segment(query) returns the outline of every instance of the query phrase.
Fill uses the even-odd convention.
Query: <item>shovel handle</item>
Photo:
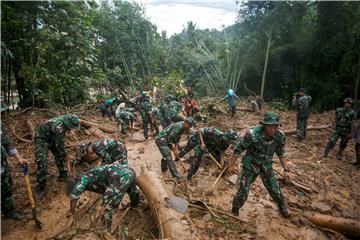
[[[22,171],[24,175],[26,187],[27,192],[31,206],[32,209],[35,209],[35,203],[33,195],[31,188],[29,176],[28,166],[27,164],[23,164],[22,167]]]

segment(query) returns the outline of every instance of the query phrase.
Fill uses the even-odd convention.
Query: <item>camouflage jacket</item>
[[[180,122],[174,123],[170,125],[161,131],[159,133],[156,137],[156,141],[161,141],[165,144],[167,145],[174,144],[178,143],[181,137],[184,132],[184,130],[183,126],[184,122],[182,121]]]
[[[206,127],[201,129],[202,137],[205,144],[208,149],[218,149],[222,151],[224,151],[231,145],[224,138],[224,133],[218,129],[216,128],[210,127]],[[199,143],[199,139],[198,134],[199,133],[195,132],[192,134],[198,143]]]
[[[12,144],[10,139],[6,132],[4,124],[1,121],[1,128],[0,132],[1,138],[1,173],[3,173],[4,169],[5,168],[7,167],[7,163],[5,160],[7,155],[13,156],[17,154],[17,150],[16,149]]]
[[[152,103],[151,105],[150,101],[144,100],[145,101],[141,101],[140,106],[140,113],[143,118],[147,118],[146,117],[149,112],[151,112],[152,108]]]
[[[128,121],[136,119],[135,118],[135,113],[130,111],[128,111],[125,109],[124,109],[120,111],[116,111],[115,118],[116,116],[116,119],[124,120]]]
[[[275,133],[274,137],[270,139],[265,136],[262,125],[255,126],[255,128],[248,130],[246,134],[242,140],[236,144],[236,148],[233,154],[239,155],[245,150],[247,150],[246,154],[243,160],[243,167],[250,168],[251,164],[255,164],[263,166],[265,168],[272,168],[272,159],[275,152],[279,157],[286,157],[285,148],[285,142],[286,138],[284,133],[279,130]]]
[[[105,204],[110,204],[114,208],[118,207],[122,200],[122,199],[126,192],[123,186],[128,186],[131,184],[130,181],[135,181],[135,172],[132,168],[115,163],[97,167],[96,167],[84,173],[80,176],[78,181],[75,187],[72,191],[70,195],[71,199],[79,199],[81,194],[86,190],[102,194],[103,198]]]
[[[91,148],[92,146],[92,148],[98,156],[102,158],[102,164],[110,164],[115,162],[116,161],[123,165],[127,165],[128,164],[127,155],[127,150],[125,146],[122,142],[112,139],[105,139],[92,143]]]
[[[310,109],[310,104],[312,100],[311,96],[307,95],[305,95],[293,100],[293,105],[298,108],[298,112],[305,111],[309,111]]]
[[[335,113],[335,128],[339,128],[344,129],[344,128],[349,129],[351,129],[352,125],[352,121],[356,118],[356,113],[351,108],[347,108],[343,107],[344,108],[338,108]]]
[[[154,120],[156,121],[160,121],[160,116],[161,118],[160,114],[160,110],[156,107],[152,107],[152,111],[151,111],[153,115]]]
[[[172,121],[176,118],[179,113],[181,105],[180,107],[180,104],[176,101],[171,101],[168,106],[168,111],[166,112],[165,113],[168,119],[171,119]]]

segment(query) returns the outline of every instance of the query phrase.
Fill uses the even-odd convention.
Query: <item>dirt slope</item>
[[[356,219],[360,219],[360,171],[349,163],[355,159],[354,143],[350,142],[342,161],[336,160],[332,152],[328,159],[319,160],[330,134],[330,130],[310,131],[307,138],[299,144],[293,135],[287,137],[287,151],[292,172],[290,178],[311,188],[309,192],[302,192],[291,185],[281,183],[282,189],[291,209],[293,216],[289,219],[285,219],[280,216],[276,205],[269,196],[260,179],[256,180],[251,189],[248,200],[240,212],[240,218],[248,223],[242,223],[225,216],[213,217],[209,214],[190,209],[184,216],[182,223],[189,225],[194,239],[342,239],[343,236],[314,226],[306,220],[305,215],[312,212],[317,212]],[[57,170],[51,153],[49,168],[50,179],[48,192],[42,199],[38,207],[39,216],[44,223],[43,231],[37,230],[32,222],[23,179],[19,167],[14,162],[10,161],[14,185],[13,189],[15,201],[18,208],[28,213],[27,219],[20,222],[2,218],[2,230],[1,235],[3,239],[45,239],[65,225],[67,221],[66,214],[68,210],[68,200],[65,190],[65,184],[56,181]],[[175,185],[172,181],[167,181],[166,187],[176,195],[189,199],[197,199],[205,201],[213,206],[229,212],[231,208],[231,202],[238,185],[226,180],[228,176],[221,179],[212,193],[208,191],[220,172],[211,161],[204,160],[198,172],[195,176],[192,184],[182,185]],[[160,155],[153,140],[144,141],[141,130],[130,136],[125,137],[118,133],[109,136],[124,141],[129,151],[129,162],[139,173],[142,166],[160,173]],[[148,239],[157,238],[158,233],[145,199],[144,198],[138,210],[130,210],[120,224],[120,229],[113,237],[123,236],[132,239]],[[12,138],[19,151],[30,161],[31,181],[34,187],[36,185],[35,178],[34,147],[33,143],[20,142],[13,134],[10,127],[17,123],[16,134],[22,137],[27,131],[25,120],[31,118],[36,126],[53,115],[47,112],[29,111],[15,117],[5,116],[3,119]],[[223,130],[234,128],[243,133],[249,127],[257,124],[263,117],[252,113],[239,112],[236,119],[232,120],[226,115],[218,115],[210,120],[205,126],[216,126]],[[112,237],[103,234],[93,226],[89,227],[92,221],[91,217],[96,215],[96,207],[88,212],[75,232],[68,234],[68,239],[108,239]],[[331,124],[333,117],[333,112],[327,112],[322,114],[311,115],[309,124],[316,125]],[[81,118],[114,127],[116,123],[107,121],[91,112],[78,111]],[[279,112],[283,123],[283,129],[291,129],[295,127],[295,112]],[[84,141],[93,141],[97,139],[82,132],[73,139],[68,139],[69,149],[74,155],[74,145]],[[185,156],[184,165],[188,168],[192,153]],[[96,195],[88,193],[83,197],[82,204]],[[274,168],[281,170],[281,166],[277,158],[274,158]],[[241,174],[241,159],[238,159],[237,176]],[[125,210],[119,209],[116,218],[120,217]],[[164,180],[172,179],[168,173],[163,175]],[[232,157],[230,148],[227,152],[227,157]],[[177,166],[180,172],[185,175],[180,165]],[[80,169],[88,168],[91,166],[84,166]]]

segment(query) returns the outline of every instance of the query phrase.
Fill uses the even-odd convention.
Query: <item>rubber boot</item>
[[[233,213],[231,214],[238,217],[239,215],[239,208],[236,208],[232,207],[231,213]]]
[[[321,157],[324,158],[328,157],[328,155],[330,151],[330,148],[327,144],[324,151],[324,155]]]
[[[36,187],[35,194],[35,198],[38,200],[40,200],[44,193],[45,193],[46,183],[44,182],[42,183],[38,183],[38,185]]]
[[[168,170],[168,166],[165,160],[162,158],[161,161],[161,170],[162,172],[166,172]]]
[[[23,213],[22,213],[18,211],[15,210],[11,211],[7,213],[6,213],[3,215],[7,218],[15,219],[16,220],[20,220],[24,218],[25,217]]]
[[[167,165],[170,171],[172,176],[178,178],[176,179],[181,179],[181,175],[178,173],[175,162],[171,160],[167,160],[166,163],[167,161]]]
[[[290,217],[290,215],[287,207],[285,203],[281,203],[283,204],[278,204],[279,210],[282,216],[286,218]]]
[[[343,157],[343,153],[344,149],[343,148],[339,148],[339,150],[336,156],[337,158],[337,160],[341,161]]]

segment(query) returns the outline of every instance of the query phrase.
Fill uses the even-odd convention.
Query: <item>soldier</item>
[[[157,145],[162,156],[161,163],[161,168],[162,172],[166,172],[169,167],[170,173],[171,171],[172,176],[177,178],[177,181],[181,181],[183,180],[177,170],[176,165],[172,158],[171,149],[177,157],[179,149],[178,143],[183,133],[188,133],[191,127],[195,126],[195,122],[192,117],[188,117],[185,121],[181,121],[170,125],[166,128],[161,131],[156,137],[155,141]]]
[[[223,132],[216,128],[201,128],[196,132],[191,135],[188,141],[186,146],[181,150],[179,154],[179,158],[183,157],[183,156],[194,148],[195,148],[195,154],[196,158],[192,161],[188,173],[187,180],[191,181],[192,176],[196,173],[199,167],[204,153],[209,153],[213,155],[218,162],[223,162],[223,155],[227,148],[237,140],[237,132],[233,130],[230,130],[226,132]]]
[[[169,111],[169,107],[168,105],[172,100],[173,96],[169,94],[170,95],[166,95],[164,101],[162,101],[159,108],[160,114],[160,121],[163,128],[164,129],[171,124],[171,119],[168,119],[168,116],[165,114]]]
[[[239,215],[239,210],[243,205],[247,198],[251,184],[255,181],[259,174],[264,185],[273,199],[277,202],[281,214],[285,217],[289,217],[289,213],[282,193],[279,186],[272,167],[273,156],[275,152],[277,154],[284,169],[284,175],[287,180],[288,178],[288,171],[287,160],[285,152],[285,134],[277,129],[280,124],[278,114],[271,112],[267,112],[262,123],[259,125],[252,129],[248,130],[243,139],[237,143],[236,148],[234,152],[235,156],[239,156],[243,151],[247,150],[247,151],[243,159],[243,169],[240,181],[240,186],[233,200],[232,213],[237,216]]]
[[[128,165],[127,156],[127,149],[125,145],[120,141],[112,139],[105,139],[103,140],[97,141],[93,143],[89,142],[90,143],[82,143],[80,146],[80,157],[84,160],[93,162],[97,161],[101,159],[101,163],[102,165],[106,164],[110,164],[118,161],[122,165]]]
[[[105,101],[105,102],[100,105],[100,110],[102,114],[102,117],[108,117],[110,120],[113,114],[112,111],[113,106],[119,103],[120,102],[119,98],[112,98]]]
[[[20,212],[14,209],[14,203],[12,195],[12,178],[10,172],[9,166],[7,160],[7,155],[12,156],[10,157],[15,157],[18,162],[22,165],[29,163],[24,159],[23,159],[16,149],[12,144],[9,137],[6,132],[5,127],[1,121],[1,129],[0,133],[1,137],[1,210],[5,217],[20,220],[24,218],[24,215]],[[5,104],[1,103],[1,114],[9,108]]]
[[[297,107],[297,139],[298,141],[302,141],[306,136],[307,132],[307,126],[308,120],[310,113],[310,104],[312,100],[311,96],[307,95],[306,94],[306,89],[304,88],[300,88],[302,89],[299,89],[298,93],[293,95],[292,105],[296,107]]]
[[[229,105],[229,107],[231,111],[231,118],[233,118],[235,116],[236,112],[237,99],[239,99],[239,98],[232,89],[228,89],[227,94],[224,98],[217,102],[216,104],[224,100],[227,100]]]
[[[152,106],[150,102],[150,97],[145,94],[147,93],[143,91],[142,94],[142,98],[140,101],[140,114],[142,118],[142,125],[145,139],[148,139],[148,124],[153,122],[153,117],[151,112],[152,108]]]
[[[152,107],[152,111],[150,112],[152,112],[153,120],[151,124],[151,128],[152,132],[154,129],[156,133],[156,136],[159,132],[159,128],[161,120],[160,112],[158,108],[156,107]]]
[[[115,112],[115,117],[117,121],[121,127],[121,132],[122,134],[126,134],[126,131],[129,127],[130,125],[130,132],[131,132],[133,128],[133,124],[136,118],[135,111],[135,109],[133,108],[125,108],[125,104],[121,103],[123,104],[120,104]]]
[[[179,102],[175,100],[171,101],[168,106],[169,110],[165,113],[167,117],[167,119],[170,119],[171,123],[179,122],[180,121],[184,121],[186,119],[184,115],[181,114],[181,106]]]
[[[136,185],[136,174],[134,170],[126,165],[122,165],[118,162],[110,164],[96,167],[84,173],[78,178],[77,182],[70,195],[70,214],[74,214],[76,206],[81,194],[86,191],[89,191],[102,194],[103,202],[105,206],[105,211],[103,216],[103,220],[110,231],[111,229],[113,212],[117,209],[123,198],[126,192],[128,194],[131,202],[131,207],[137,207],[139,200],[139,191]]]
[[[38,198],[42,195],[46,186],[47,180],[47,171],[48,155],[49,149],[55,156],[55,160],[57,167],[59,171],[59,175],[58,180],[62,181],[66,180],[67,176],[67,171],[65,166],[64,161],[70,157],[65,153],[64,138],[67,136],[71,136],[75,133],[72,131],[80,129],[80,118],[76,115],[72,115],[69,114],[53,118],[47,121],[41,125],[36,129],[35,140],[35,157],[37,165],[37,178],[38,184],[36,193]]]
[[[356,115],[352,108],[353,102],[351,98],[344,98],[344,108],[338,108],[335,113],[335,126],[331,136],[327,144],[326,145],[323,157],[327,157],[330,151],[335,145],[338,139],[341,138],[339,149],[337,155],[337,160],[342,160],[342,154],[347,145],[348,141],[352,136],[352,121],[355,119]]]

